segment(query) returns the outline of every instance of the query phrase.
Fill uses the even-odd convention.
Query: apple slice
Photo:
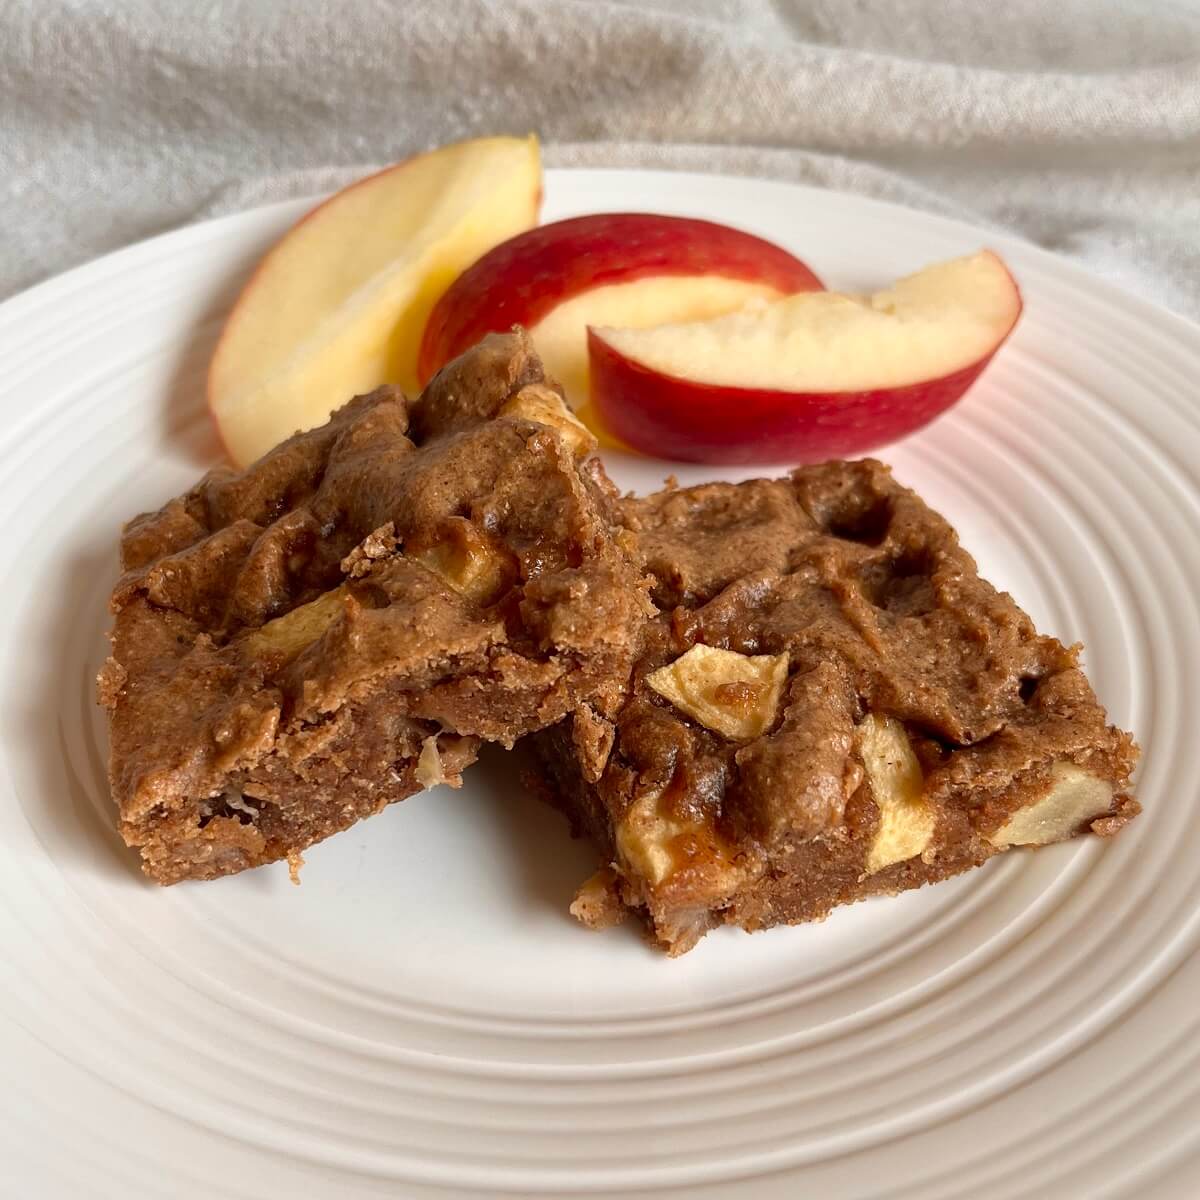
[[[432,310],[421,344],[418,369],[422,383],[489,332],[506,330],[519,323],[529,331],[549,374],[559,381],[575,409],[581,408],[588,395],[586,326],[600,324],[639,328],[668,322],[700,320],[739,309],[751,301],[774,300],[786,295],[823,286],[806,265],[778,246],[747,233],[707,221],[644,213],[603,213],[563,220],[525,232],[492,249],[455,281]]]
[[[541,167],[537,139],[490,137],[447,146],[388,168],[337,193],[298,222],[264,258],[234,304],[216,349],[208,377],[208,402],[222,439],[236,464],[248,463],[294,432],[321,424],[345,399],[388,381],[415,387],[418,343],[430,308],[461,271],[484,252],[536,222],[541,196]]]
[[[759,311],[733,313],[703,322],[671,324],[649,329],[590,328],[591,401],[598,419],[616,438],[645,453],[679,460],[730,464],[811,462],[864,453],[923,426],[962,397],[1015,326],[1023,306],[1018,287],[1001,259],[989,250],[932,266],[868,297],[821,292],[784,298]]]

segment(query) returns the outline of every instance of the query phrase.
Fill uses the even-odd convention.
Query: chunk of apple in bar
[[[1049,770],[1044,792],[1029,803],[1017,809],[1002,826],[989,835],[987,840],[1001,850],[1013,845],[1044,845],[1072,837],[1090,822],[1110,811],[1113,801],[1114,789],[1111,781],[1070,762],[1055,762]]]
[[[936,810],[924,796],[923,773],[903,725],[892,717],[869,713],[857,729],[858,752],[879,814],[879,823],[866,855],[865,870],[868,875],[923,853],[932,840],[936,824]]]
[[[921,428],[960,399],[1011,333],[1023,309],[1019,288],[1001,258],[988,250],[936,264],[869,296],[815,291],[780,299],[760,309],[642,329],[601,327],[589,328],[591,403],[598,421],[611,434],[633,448],[661,458],[712,463],[806,463],[861,454]]]

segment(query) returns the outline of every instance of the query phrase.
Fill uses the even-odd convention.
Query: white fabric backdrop
[[[504,0],[0,0],[0,297],[111,248],[206,216],[320,189],[431,144],[480,132],[538,130],[552,164],[666,165],[769,175],[872,194],[1007,227],[1179,311],[1200,317],[1200,4],[1119,0]]]

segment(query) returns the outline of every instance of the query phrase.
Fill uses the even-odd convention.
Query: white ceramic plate
[[[929,261],[991,244],[1009,258],[1028,301],[1018,332],[968,400],[933,427],[884,452],[901,477],[953,520],[989,578],[1012,591],[1045,630],[1086,642],[1089,674],[1116,722],[1134,729],[1143,746],[1142,817],[1116,840],[1013,853],[949,884],[840,911],[824,924],[756,935],[720,930],[678,962],[647,950],[630,927],[589,935],[566,915],[570,896],[595,863],[557,816],[521,794],[511,759],[487,753],[463,791],[422,794],[311,851],[299,890],[281,867],[164,891],[147,884],[114,832],[104,775],[105,731],[94,697],[120,521],[185,489],[217,453],[200,401],[204,369],[223,312],[254,259],[307,205],[277,205],[154,239],[52,281],[0,307],[1,704],[0,853],[0,1193],[25,1197],[328,1197],[625,1194],[780,1197],[1193,1197],[1200,1181],[1200,810],[1200,636],[1195,595],[1200,578],[1200,331],[1018,241],[880,203],[782,184],[681,173],[550,172],[545,217],[631,207],[722,219],[776,240],[804,257],[832,287],[873,287]],[[619,482],[650,488],[670,469],[665,463],[612,461]],[[711,472],[674,468],[685,482]]]

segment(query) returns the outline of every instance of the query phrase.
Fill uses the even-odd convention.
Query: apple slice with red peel
[[[294,432],[320,424],[341,403],[386,381],[414,388],[419,340],[434,302],[463,269],[495,245],[536,222],[541,196],[541,166],[537,138],[495,137],[457,143],[415,157],[366,178],[335,194],[295,224],[263,259],[233,306],[217,345],[208,378],[208,403],[222,440],[236,464],[248,463]]]
[[[734,313],[701,322],[668,324],[648,329],[589,328],[592,405],[597,418],[612,435],[641,452],[676,460],[732,464],[812,462],[863,453],[918,429],[956,402],[971,385],[1015,326],[1022,308],[1019,289],[1000,257],[987,251],[931,266],[898,282],[890,289],[864,297],[820,291],[779,300],[760,310]]]
[[[431,312],[419,353],[419,374],[422,382],[488,333],[522,325],[529,331],[549,374],[561,382],[573,407],[580,408],[587,396],[587,326],[599,324],[638,328],[674,321],[700,320],[739,309],[749,302],[767,300],[823,286],[806,265],[781,248],[756,236],[714,222],[647,213],[604,213],[562,220],[527,231],[492,249],[452,284]]]

